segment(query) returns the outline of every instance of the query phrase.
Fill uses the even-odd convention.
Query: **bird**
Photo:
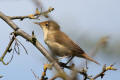
[[[89,60],[97,64],[99,64],[99,63],[86,54],[82,48],[80,47],[71,39],[63,32],[61,31],[60,26],[58,23],[52,20],[46,20],[48,21],[39,22],[35,22],[35,24],[38,24],[42,29],[44,36],[44,41],[50,49],[52,53],[53,54],[59,57],[69,56],[76,57],[85,58],[83,59]]]

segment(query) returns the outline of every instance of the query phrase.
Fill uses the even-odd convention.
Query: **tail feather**
[[[100,65],[100,63],[99,63],[90,57],[85,53],[84,52],[81,56],[84,58],[93,62]]]

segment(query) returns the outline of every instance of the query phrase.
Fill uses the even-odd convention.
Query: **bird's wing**
[[[64,33],[60,31],[58,31],[54,34],[58,34],[54,36],[56,42],[61,44],[62,45],[66,46],[67,48],[72,50],[73,52],[83,54],[85,52],[75,43]]]
[[[80,47],[76,44],[64,33],[59,31],[60,32],[57,31],[57,33],[53,33],[58,35],[54,35],[54,41],[57,41],[55,42],[65,46],[69,49],[73,51],[74,55],[75,56],[82,57],[91,61],[95,62],[96,64],[100,64],[99,63],[87,55]]]

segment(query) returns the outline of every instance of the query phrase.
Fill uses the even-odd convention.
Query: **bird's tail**
[[[81,56],[84,58],[93,62],[100,65],[100,63],[99,63],[90,57],[85,53],[84,52]]]

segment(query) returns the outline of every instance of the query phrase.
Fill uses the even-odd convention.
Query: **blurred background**
[[[73,40],[79,45],[90,55],[102,65],[100,66],[99,66],[91,62],[90,61],[88,65],[89,69],[88,72],[90,75],[94,75],[102,71],[102,66],[105,64],[109,65],[115,63],[115,67],[119,70],[115,71],[108,71],[104,77],[103,80],[118,80],[120,79],[119,75],[120,73],[119,68],[120,70],[120,60],[119,62],[120,54],[120,36],[119,38],[120,30],[120,4],[120,0],[40,0],[41,5],[40,3],[39,7],[41,6],[43,7],[42,11],[48,10],[49,7],[52,7],[56,9],[48,15],[51,17],[49,18],[55,20],[60,26],[61,24],[61,30],[67,34]],[[31,73],[31,69],[39,76],[41,76],[43,69],[43,65],[49,62],[47,60],[32,44],[31,44],[19,36],[18,38],[21,42],[26,48],[29,54],[27,55],[26,55],[24,50],[21,46],[20,49],[21,54],[19,55],[15,54],[13,59],[11,63],[9,65],[5,66],[1,63],[0,64],[0,75],[1,75],[5,76],[0,80],[25,80],[23,79],[30,80],[35,80],[35,78],[32,72]],[[35,3],[36,0],[0,0],[0,10],[4,13],[9,16],[22,16],[31,14],[35,13],[36,6],[37,7],[38,7]],[[35,34],[37,38],[42,44],[43,46],[49,50],[47,46],[45,44],[43,40],[43,34],[41,28],[33,23],[34,22],[39,21],[39,20],[35,20],[25,19],[22,21],[18,20],[14,20],[14,21],[18,26],[29,34],[31,34],[34,29]],[[1,56],[9,42],[9,36],[12,31],[13,31],[4,21],[0,19],[0,27],[1,25],[0,34],[0,54]],[[76,58],[73,60],[75,64],[77,64],[76,68],[84,67],[85,64],[83,62],[86,60],[78,58]],[[99,44],[101,39],[103,40],[105,36],[109,37],[106,45],[102,45],[102,46]],[[11,54],[9,54],[5,57],[5,61],[9,61]],[[49,73],[53,72],[49,70],[50,71],[46,73],[49,78],[54,75]],[[41,16],[40,21],[49,20]],[[82,78],[79,74],[78,78]],[[99,77],[97,80],[101,80]],[[96,49],[97,46],[97,51]]]

